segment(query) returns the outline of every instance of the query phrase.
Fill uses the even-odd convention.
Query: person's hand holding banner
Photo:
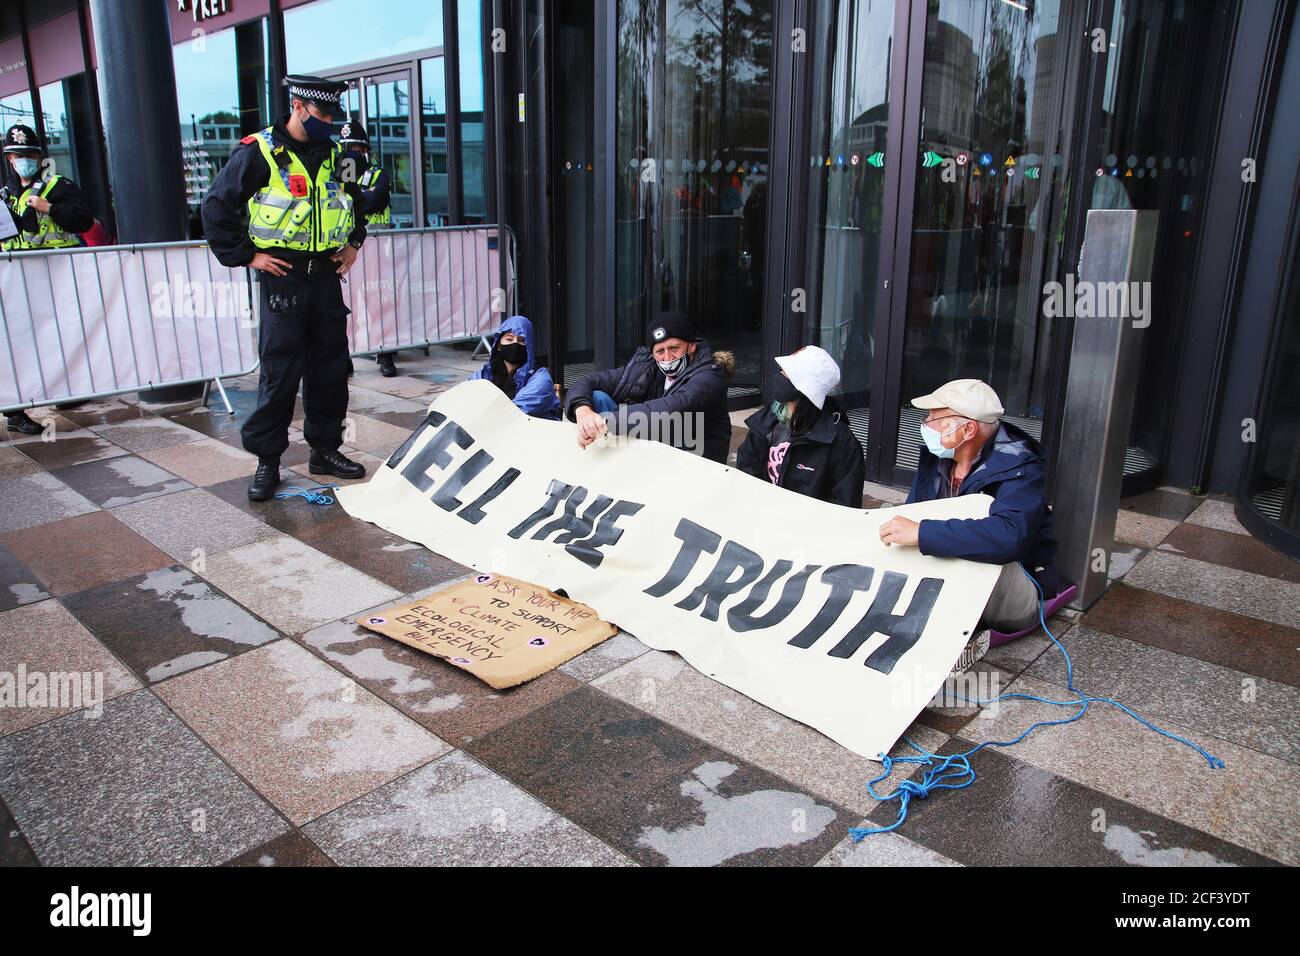
[[[607,431],[607,423],[603,416],[587,406],[582,406],[577,409],[576,416],[578,428],[578,445],[585,449]]]
[[[919,542],[919,522],[899,516],[890,519],[880,526],[879,533],[880,540],[887,545],[917,546]]]

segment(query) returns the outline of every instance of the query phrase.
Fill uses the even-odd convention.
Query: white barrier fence
[[[0,319],[8,361],[0,360],[0,411],[107,396],[151,388],[203,382],[251,373],[257,366],[258,295],[247,269],[222,267],[200,241],[8,253],[0,258]],[[490,226],[375,231],[363,246],[343,288],[350,309],[349,334],[353,355],[482,337],[514,308],[514,240],[509,228]]]

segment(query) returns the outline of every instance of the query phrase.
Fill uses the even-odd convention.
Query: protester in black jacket
[[[729,351],[714,352],[707,341],[696,338],[690,320],[680,312],[660,313],[650,327],[649,345],[640,347],[625,366],[593,373],[571,387],[564,417],[579,424],[579,444],[584,448],[606,431],[656,439],[718,462],[725,462],[730,448],[731,425],[727,405],[727,379],[734,371],[734,357]]]
[[[748,436],[737,452],[736,469],[786,489],[827,502],[855,508],[861,508],[865,470],[862,447],[849,428],[846,414],[828,393],[839,384],[840,370],[829,354],[816,346],[803,348],[791,355],[775,358],[779,370],[772,393],[775,399],[747,419]]]

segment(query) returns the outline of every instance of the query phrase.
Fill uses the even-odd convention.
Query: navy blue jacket
[[[511,401],[521,410],[530,416],[554,420],[559,418],[560,403],[555,393],[553,380],[547,368],[536,366],[534,333],[531,321],[522,315],[516,315],[508,318],[494,334],[489,358],[469,380],[482,379],[493,381],[492,366],[502,335],[508,331],[525,340],[528,356],[525,364],[516,369],[513,376],[515,390]]]
[[[730,450],[731,423],[727,405],[727,380],[734,370],[734,356],[728,351],[714,352],[706,339],[697,343],[695,355],[667,394],[663,391],[665,377],[646,346],[640,346],[625,366],[593,373],[576,383],[569,391],[565,413],[567,420],[576,421],[576,408],[585,405],[594,408],[593,391],[605,391],[619,406],[627,406],[627,417],[630,422],[655,413],[703,413],[703,456],[725,464]],[[620,427],[617,417],[607,416],[611,432]]]
[[[1037,441],[1016,426],[1001,421],[997,433],[984,445],[979,458],[959,487],[959,495],[986,493],[993,498],[988,518],[976,519],[921,520],[918,547],[923,554],[1000,564],[1018,561],[1042,584],[1047,597],[1060,592],[1063,583],[1053,564],[1057,545],[1052,532],[1052,514],[1045,495],[1044,453]],[[917,469],[907,503],[940,499],[950,464],[940,471],[939,459],[922,446]]]

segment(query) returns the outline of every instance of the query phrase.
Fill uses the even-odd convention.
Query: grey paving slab
[[[42,864],[63,866],[216,864],[288,830],[284,821],[146,689],[108,702],[101,718],[86,721],[76,713],[0,739],[0,793]]]
[[[251,515],[223,501],[201,487],[114,508],[113,516],[174,559],[195,567],[211,555],[242,545],[280,536],[278,531]]]
[[[1061,640],[1072,659],[1076,686],[1086,687],[1089,694],[1117,698],[1149,719],[1174,723],[1294,762],[1300,762],[1300,696],[1294,687],[1148,645],[1136,643],[1079,624]],[[1029,676],[1064,686],[1066,682],[1065,658],[1057,650],[1044,655],[1026,671]]]
[[[52,475],[44,471],[0,481],[0,533],[22,529],[99,510],[97,505]]]
[[[1242,535],[1249,535],[1247,529],[1236,519],[1234,503],[1210,499],[1203,501],[1195,511],[1184,520],[1190,524],[1226,531]]]
[[[866,835],[859,842],[848,836],[816,865],[824,867],[952,867],[962,865],[894,832]],[[879,825],[863,820],[857,826],[874,827]]]
[[[326,813],[451,749],[443,742],[299,646],[286,640],[278,642],[159,684],[155,691],[212,747],[297,825]]]
[[[774,711],[700,673],[675,654],[651,651],[594,681],[592,686],[697,736],[708,743],[763,768],[804,789],[862,814],[876,804],[866,790],[866,782],[878,774],[881,764],[855,754],[811,728]],[[944,743],[947,736],[923,725],[913,725],[909,732],[919,745],[932,748]],[[912,765],[899,764],[894,776],[877,787],[885,793],[913,771]]]
[[[1268,864],[1268,860],[1250,851],[1142,809],[1112,795],[1084,787],[995,750],[985,750],[971,760],[978,778],[966,789],[938,793],[925,800],[913,800],[900,833],[934,852],[968,866],[1181,866],[1212,867]],[[875,826],[892,824],[898,817],[896,806],[883,805],[868,817]],[[952,749],[969,749],[969,744],[955,737]]]
[[[522,865],[597,866],[628,866],[630,860],[462,752],[455,751],[308,825],[304,831],[334,859],[343,865],[392,866],[518,866]]]
[[[1300,620],[1300,584],[1285,581],[1177,555],[1157,549],[1149,553],[1124,579],[1126,584],[1159,592],[1173,597],[1294,628]]]
[[[1069,725],[1041,728],[1007,751],[1018,761],[1127,802],[1149,812],[1290,865],[1300,864],[1300,834],[1294,823],[1300,816],[1300,766],[1173,723],[1163,729],[1195,740],[1227,764],[1223,769],[1211,769],[1200,755],[1184,745],[1157,734],[1111,706],[1094,704],[1084,718]],[[978,740],[1011,740],[1036,721],[1060,719],[1070,712],[1031,701],[1003,701],[996,717],[981,725]],[[1009,689],[1052,699],[1066,699],[1059,686],[1023,676]],[[1021,798],[1028,808],[1047,796],[1028,789]],[[1089,691],[1086,680],[1077,685]],[[1071,856],[1063,850],[1061,860]]]

